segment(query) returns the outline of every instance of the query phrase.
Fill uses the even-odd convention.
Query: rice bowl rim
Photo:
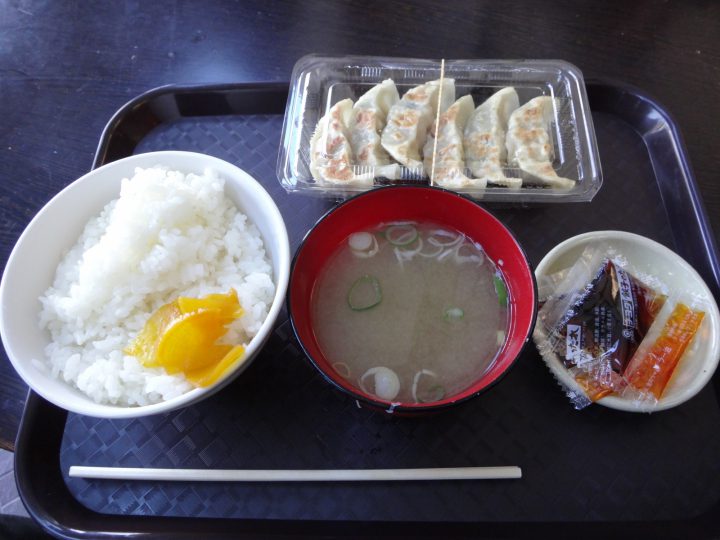
[[[0,283],[0,333],[8,358],[18,374],[31,389],[50,402],[68,411],[101,418],[131,418],[167,412],[183,407],[210,396],[227,385],[249,365],[270,336],[275,322],[283,306],[289,278],[290,254],[289,240],[283,218],[274,201],[262,185],[249,174],[233,164],[209,155],[182,151],[160,151],[139,154],[111,162],[87,173],[68,185],[50,199],[35,215],[21,234],[8,258]],[[275,292],[266,317],[257,333],[248,343],[243,360],[214,384],[203,388],[194,388],[174,398],[149,405],[128,406],[97,403],[69,383],[37,369],[29,358],[19,353],[18,348],[23,346],[23,336],[16,336],[11,329],[18,324],[9,322],[15,315],[11,297],[19,296],[12,289],[19,288],[22,299],[39,306],[39,296],[52,285],[59,263],[79,238],[88,221],[97,216],[110,201],[119,198],[121,179],[133,177],[135,168],[147,168],[161,166],[187,174],[202,174],[205,168],[213,169],[225,182],[225,194],[260,232],[266,255],[271,263]],[[59,259],[51,260],[43,254],[39,263],[46,272],[51,265],[50,280],[39,294],[35,295],[31,286],[26,286],[24,278],[30,272],[23,263],[38,249],[33,241],[44,240],[47,244],[48,238],[58,233],[53,229],[61,210],[72,216],[69,228],[80,228],[70,241],[58,246]],[[113,194],[98,205],[98,200],[87,202],[84,193],[99,199],[97,193],[111,190],[114,185]],[[57,382],[69,390],[58,396],[49,390]],[[50,341],[47,330],[41,330],[46,340],[42,345],[42,350]],[[231,193],[242,194],[243,198],[240,204]],[[36,322],[40,307],[34,310]],[[46,360],[44,355],[37,359]]]

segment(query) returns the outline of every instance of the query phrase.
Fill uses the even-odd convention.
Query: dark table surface
[[[10,0],[0,3],[0,264],[4,267],[14,243],[31,218],[56,192],[89,170],[101,131],[113,113],[129,99],[151,88],[167,84],[270,81],[288,81],[294,62],[306,53],[379,55],[433,58],[559,58],[578,65],[587,78],[598,77],[629,83],[643,89],[671,111],[680,127],[713,229],[720,232],[720,129],[720,3],[708,1],[664,2],[621,2],[575,1],[553,2],[396,2],[388,0],[294,2],[251,0],[234,2],[177,0],[142,2],[135,0],[108,2]],[[27,390],[2,351],[0,355],[0,447],[12,450]]]

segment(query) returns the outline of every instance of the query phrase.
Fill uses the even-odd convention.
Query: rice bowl
[[[286,290],[290,251],[283,221],[271,198],[257,182],[236,167],[210,156],[185,152],[159,152],[130,157],[97,169],[67,187],[42,209],[20,238],[8,262],[0,288],[2,304],[0,328],[9,358],[22,378],[46,399],[68,410],[103,417],[131,417],[171,410],[214,393],[247,367],[271,331]],[[220,380],[206,388],[193,388],[181,377],[169,375],[156,368],[148,369],[121,352],[128,338],[139,329],[152,311],[175,296],[226,292],[229,287],[236,289],[245,314],[227,332],[232,340],[246,344],[245,356]],[[92,287],[77,285],[79,256],[98,241],[113,205],[97,218],[103,208],[119,195],[121,179],[132,177],[137,167],[150,168],[159,165],[181,173],[162,174],[200,181],[208,168],[217,172],[217,177],[206,177],[201,191],[174,198],[160,192],[143,216],[131,213],[125,216],[122,233],[98,250],[93,264],[85,265]],[[157,205],[170,207],[173,223],[160,235],[161,225],[150,222]],[[204,206],[204,226],[179,227],[198,206]],[[127,246],[149,243],[143,235],[156,236],[158,241],[140,254]],[[74,341],[90,343],[92,362],[81,356]],[[43,361],[46,348],[53,359],[49,364]],[[55,269],[67,252],[67,258],[56,275]],[[40,311],[47,331],[39,328]],[[109,329],[104,340],[97,328]],[[157,175],[159,169],[141,174]],[[93,216],[98,221],[85,227]],[[68,321],[80,322],[67,328]]]

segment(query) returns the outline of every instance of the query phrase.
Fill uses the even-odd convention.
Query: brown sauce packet
[[[583,395],[566,389],[575,406],[581,408],[612,393],[620,393],[626,385],[623,372],[668,298],[629,272],[611,249],[588,249],[573,266],[559,273],[555,280],[555,290],[540,309],[539,320],[545,331],[546,341],[538,346],[541,354],[553,354],[573,377],[582,390]]]
[[[603,261],[600,269],[555,329],[553,336],[558,344],[555,351],[567,368],[580,367],[596,359],[604,359],[609,365],[613,372],[622,375],[629,360],[639,345],[666,299],[622,268],[611,259]]]

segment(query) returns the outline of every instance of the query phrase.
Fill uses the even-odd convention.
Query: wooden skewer
[[[441,58],[440,79],[440,83],[438,96],[437,109],[435,121],[435,128],[433,148],[430,176],[430,185],[433,186],[434,184],[435,164],[436,158],[437,143],[439,124],[439,120],[441,112],[440,108],[444,83],[444,72],[445,60]]]
[[[274,470],[186,469],[136,468],[70,466],[69,476],[74,477],[98,479],[171,481],[253,482],[290,482],[303,481],[314,482],[337,481],[406,481],[429,480],[469,480],[492,479],[518,479],[522,477],[521,468],[514,466],[442,468],[389,469],[294,470]]]

